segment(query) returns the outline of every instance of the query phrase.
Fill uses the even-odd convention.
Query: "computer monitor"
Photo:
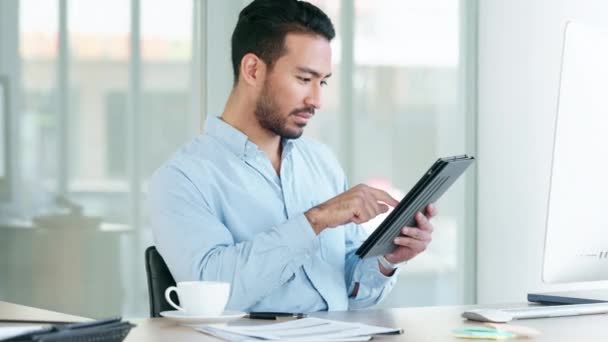
[[[547,283],[582,282],[608,280],[608,33],[582,24],[569,22],[565,29],[556,122],[549,198],[548,203],[543,269],[542,278]],[[608,288],[603,290],[551,293],[532,293],[527,296],[530,301],[571,304],[604,301],[608,301]]]

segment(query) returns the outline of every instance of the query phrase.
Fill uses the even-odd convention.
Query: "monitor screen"
[[[543,281],[552,283],[608,280],[608,33],[577,23],[569,22],[565,29],[553,154],[550,191],[548,204],[543,272]]]

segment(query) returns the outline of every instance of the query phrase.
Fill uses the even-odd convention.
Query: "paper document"
[[[397,334],[401,333],[401,329],[388,328],[358,323],[351,323],[310,317],[302,319],[294,320],[278,323],[260,325],[240,326],[236,326],[217,324],[197,326],[196,330],[230,341],[250,341],[275,340],[301,342],[314,341],[367,341],[371,339],[372,335],[383,334]]]
[[[47,325],[0,325],[0,341],[7,339],[27,333],[40,330],[49,326]]]

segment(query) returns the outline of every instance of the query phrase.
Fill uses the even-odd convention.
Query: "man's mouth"
[[[297,112],[293,114],[294,116],[294,118],[297,124],[303,126],[307,124],[310,118],[314,115],[312,112],[308,111],[300,111],[302,112]]]
[[[313,116],[313,113],[306,111],[304,112],[299,112],[295,113],[295,115],[306,119],[308,120],[309,119]]]

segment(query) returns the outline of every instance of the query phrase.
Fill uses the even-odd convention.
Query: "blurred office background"
[[[0,114],[2,149],[0,168],[0,300],[93,317],[115,315],[146,316],[149,309],[142,251],[153,242],[144,205],[148,176],[180,145],[200,132],[206,115],[219,115],[232,82],[228,43],[239,11],[249,1],[191,0],[4,0],[0,2],[0,78],[4,92]],[[313,0],[332,17],[338,34],[333,44],[333,75],[324,97],[324,106],[304,133],[329,145],[342,163],[353,184],[365,182],[403,196],[436,157],[477,152],[476,111],[477,1],[457,0]],[[380,307],[475,303],[476,203],[475,168],[463,179],[440,201],[434,240],[428,251],[405,266],[397,286]],[[365,225],[371,232],[382,218]]]

